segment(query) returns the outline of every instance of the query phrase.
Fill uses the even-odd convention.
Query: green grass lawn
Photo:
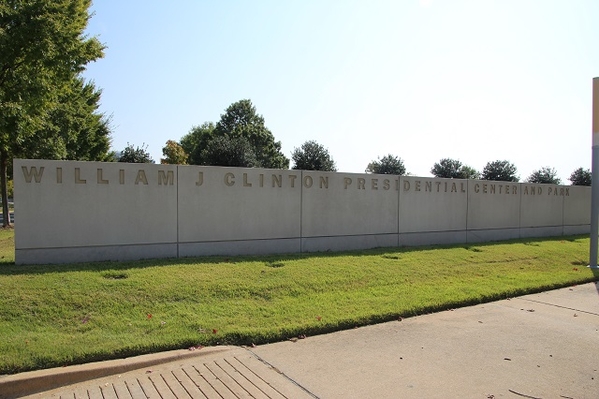
[[[391,248],[354,252],[257,257],[223,257],[32,266],[14,266],[13,231],[0,231],[0,374],[4,374],[200,345],[231,344],[261,344],[303,335],[311,335],[502,298],[597,280],[599,275],[587,268],[589,238],[583,236],[551,239],[537,239],[453,247]]]

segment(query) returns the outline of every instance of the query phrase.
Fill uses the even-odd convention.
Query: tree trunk
[[[9,206],[8,201],[7,178],[7,167],[8,157],[6,151],[0,151],[0,194],[2,198],[3,220],[3,227],[9,227],[11,226]]]

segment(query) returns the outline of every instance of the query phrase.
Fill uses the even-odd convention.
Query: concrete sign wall
[[[478,242],[511,238],[589,233],[590,225],[590,188],[498,182],[306,171],[38,160],[14,160],[15,201],[15,243],[17,264],[51,263],[191,256],[306,252],[394,246]]]

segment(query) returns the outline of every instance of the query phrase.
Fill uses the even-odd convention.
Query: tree
[[[164,158],[160,160],[161,164],[187,165],[188,155],[180,144],[172,140],[168,140],[162,150]]]
[[[431,171],[434,176],[440,178],[474,179],[479,178],[479,173],[473,168],[467,165],[463,165],[461,161],[448,158],[444,158],[439,161],[439,163],[435,163]]]
[[[336,166],[327,149],[315,141],[307,141],[302,144],[300,148],[294,148],[292,155],[292,159],[294,164],[293,169],[327,171],[336,171]]]
[[[182,148],[188,155],[188,163],[194,165],[205,165],[207,164],[202,157],[202,153],[207,147],[209,142],[213,139],[215,126],[213,122],[206,122],[199,126],[193,126],[189,133],[183,137],[180,142]]]
[[[222,136],[217,136],[210,141],[207,146],[202,152],[202,159],[204,159],[207,165],[222,166],[255,167],[258,163],[253,149],[248,139],[241,136],[236,137]]]
[[[126,148],[117,156],[117,162],[136,163],[154,163],[154,161],[147,150],[147,146],[144,142],[141,147],[135,147],[131,144],[128,143]]]
[[[377,158],[377,160],[369,163],[365,171],[368,173],[385,174],[402,175],[406,174],[406,169],[402,159],[399,157],[389,154],[381,158]]]
[[[527,178],[527,182],[530,183],[556,184],[560,184],[562,180],[557,177],[557,172],[554,168],[548,167],[542,167],[541,169],[533,171],[533,173]]]
[[[83,71],[87,63],[102,57],[103,47],[96,37],[87,37],[85,31],[90,15],[88,11],[92,0],[3,0],[0,5],[0,196],[7,198],[7,165],[19,150],[21,143],[35,132],[43,128],[47,121],[49,111],[55,107],[59,97],[75,76]],[[8,201],[3,201],[3,213],[8,215]],[[11,223],[6,217],[2,225],[7,226]]]
[[[569,178],[572,185],[591,186],[592,180],[592,172],[588,169],[584,169],[581,167],[572,172]]]
[[[480,173],[475,169],[474,168],[467,165],[463,165],[460,169],[460,174],[462,179],[479,179],[480,177]]]
[[[245,137],[248,141],[255,154],[257,162],[257,167],[281,169],[287,169],[289,166],[289,160],[281,151],[281,142],[275,142],[273,134],[265,125],[264,118],[256,112],[256,108],[252,104],[251,100],[244,99],[230,105],[221,117],[220,121],[216,125],[214,131],[214,135],[219,136],[227,136],[231,138],[238,137]]]
[[[96,161],[111,161],[114,155],[109,151],[111,130],[109,119],[103,114],[98,112],[101,93],[92,82],[85,82],[81,77],[76,77],[71,80],[70,85],[59,96],[55,107],[48,112],[46,123],[39,129],[24,138],[14,155],[24,158],[33,158]]]
[[[488,162],[485,166],[483,170],[481,178],[484,180],[504,181],[513,182],[518,182],[519,178],[516,173],[517,173],[517,169],[515,165],[511,163],[506,160],[499,160],[492,162]]]

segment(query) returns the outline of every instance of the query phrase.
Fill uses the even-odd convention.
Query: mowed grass
[[[312,335],[533,292],[597,280],[599,276],[587,267],[589,239],[581,236],[447,247],[407,248],[391,248],[354,252],[257,257],[223,257],[32,266],[14,266],[13,231],[0,230],[0,374],[4,374],[201,345],[231,344],[242,345],[259,344],[306,335]]]

